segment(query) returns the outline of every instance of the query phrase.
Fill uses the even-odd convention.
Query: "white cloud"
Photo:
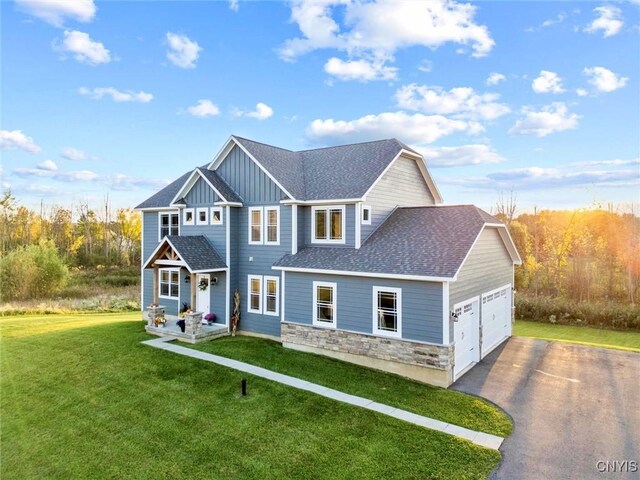
[[[418,70],[422,72],[429,73],[432,71],[433,67],[433,63],[429,60],[424,59],[426,60],[421,61],[417,68],[418,68]]]
[[[22,150],[29,153],[40,153],[42,149],[34,143],[33,139],[27,136],[20,130],[15,130],[11,131],[5,130],[0,130],[0,149],[6,150],[15,149]]]
[[[92,21],[95,16],[96,10],[93,0],[14,0],[19,10],[41,19],[48,23],[58,27],[62,27],[64,23],[65,19],[69,18],[78,21],[87,23]]]
[[[54,45],[54,48],[60,51],[71,53],[78,62],[85,63],[91,65],[97,65],[103,63],[109,63],[111,60],[110,51],[106,49],[102,43],[92,40],[88,34],[80,31],[70,31],[66,30],[63,35],[64,37],[60,45]]]
[[[97,160],[97,157],[90,156],[85,152],[81,150],[71,147],[65,147],[61,153],[61,156],[66,159],[76,161]]]
[[[568,109],[564,103],[560,102],[555,102],[537,111],[529,107],[524,107],[523,110],[524,117],[516,121],[515,125],[509,130],[509,134],[528,135],[534,135],[538,137],[543,137],[552,133],[577,128],[578,122],[580,116],[574,113],[569,113]]]
[[[621,10],[614,6],[606,5],[595,8],[593,11],[597,16],[591,23],[584,28],[584,31],[590,33],[598,33],[598,31],[603,31],[603,38],[605,38],[616,35],[622,29],[623,21]]]
[[[596,66],[597,67],[586,68],[583,70],[583,74],[588,77],[588,82],[601,92],[611,92],[624,87],[628,81],[628,77],[621,77],[604,67]]]
[[[54,172],[58,170],[58,167],[56,163],[49,159],[42,162],[37,165],[38,169],[51,172]]]
[[[553,94],[561,93],[565,91],[562,84],[562,79],[554,72],[542,70],[537,78],[534,79],[532,83],[532,89],[537,93],[555,93]]]
[[[410,115],[404,112],[385,112],[377,115],[367,115],[351,121],[346,121],[330,119],[316,119],[306,128],[306,137],[314,143],[335,144],[360,141],[376,140],[382,138],[395,137],[411,144],[424,144],[431,143],[444,136],[458,132],[477,133],[483,128],[476,123],[450,119],[440,115],[433,115],[429,116],[418,113]]]
[[[140,178],[132,177],[124,174],[118,173],[107,178],[106,181],[107,185],[114,190],[123,191],[142,188],[159,189],[164,187],[171,182],[167,180],[162,180],[145,177]]]
[[[186,69],[195,68],[195,63],[197,60],[202,49],[197,42],[191,40],[186,36],[168,32],[166,38],[169,49],[166,54],[168,59],[176,66]]]
[[[452,88],[448,92],[439,87],[433,87],[414,84],[410,84],[402,87],[396,92],[395,96],[398,106],[405,109],[436,114],[453,114],[457,118],[463,118],[491,120],[510,112],[509,106],[495,102],[500,96],[494,93],[479,94],[469,87]]]
[[[12,173],[17,176],[25,178],[30,177],[51,177],[54,172],[41,168],[32,168],[20,167],[12,170]]]
[[[274,112],[272,108],[264,103],[260,102],[256,104],[256,110],[247,112],[237,109],[233,109],[232,115],[239,117],[244,116],[261,120],[267,119],[272,116]]]
[[[587,96],[588,94],[587,90],[582,88],[578,88],[577,90],[576,88],[576,94],[581,97]]]
[[[199,99],[196,105],[191,106],[186,109],[188,113],[194,116],[203,117],[214,116],[219,115],[220,111],[218,107],[208,99]]]
[[[95,181],[99,179],[100,175],[95,172],[88,170],[82,170],[78,171],[73,171],[55,174],[54,178],[57,180],[67,182],[78,182]]]
[[[501,82],[506,80],[506,76],[500,73],[492,72],[489,76],[486,81],[486,85],[490,86],[494,86]]]
[[[327,62],[324,67],[325,72],[338,78],[343,81],[356,80],[364,82],[376,80],[392,80],[397,78],[397,68],[386,66],[383,61],[378,60],[370,61],[364,59],[344,61],[335,57],[331,57]]]
[[[589,167],[594,166],[621,166],[640,165],[640,157],[635,159],[625,160],[620,159],[608,160],[590,161],[580,162],[576,162],[569,164],[572,166],[585,166]]]
[[[474,22],[476,7],[449,0],[432,0],[428,2],[400,2],[389,0],[366,2],[343,0],[295,0],[291,7],[291,21],[297,24],[302,34],[299,38],[288,39],[279,50],[280,58],[289,61],[317,49],[335,49],[346,52],[353,59],[363,58],[386,62],[392,61],[395,53],[399,49],[419,46],[435,49],[447,43],[453,43],[469,47],[475,57],[487,56],[495,44],[486,26]],[[338,22],[343,19],[343,26]]]
[[[233,11],[238,12],[239,10],[239,0],[229,0],[229,9]]]
[[[537,27],[530,27],[525,30],[528,32],[533,32],[541,30],[563,22],[569,17],[565,12],[560,12],[555,18],[551,18],[544,21]]]
[[[153,95],[142,91],[138,92],[134,92],[129,90],[123,92],[111,87],[101,87],[90,89],[82,86],[79,90],[80,95],[88,96],[94,99],[101,99],[105,96],[110,96],[115,102],[129,102],[148,103],[153,99]]]
[[[499,154],[488,145],[482,144],[470,144],[454,147],[435,147],[437,148],[412,147],[423,155],[429,167],[449,167],[470,165],[491,164],[500,163],[507,160]]]

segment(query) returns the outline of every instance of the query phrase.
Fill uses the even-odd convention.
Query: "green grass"
[[[451,390],[429,386],[392,374],[385,373],[318,355],[286,349],[278,342],[248,336],[225,337],[214,342],[195,345],[196,349],[242,361],[306,380],[341,391],[359,396],[468,428],[507,437],[512,431],[511,419],[502,411],[482,399]]]
[[[1,347],[0,414],[2,419],[0,475],[1,479],[80,478],[236,478],[249,479],[312,478],[485,479],[501,458],[499,452],[478,447],[463,440],[249,375],[249,396],[241,398],[239,390],[242,373],[216,365],[154,349],[139,343],[146,338],[139,313],[132,314],[1,317],[0,322]]]
[[[514,335],[538,338],[553,341],[559,341],[615,349],[640,352],[640,332],[626,331],[618,331],[602,329],[586,326],[575,326],[563,325],[517,320],[515,324]]]

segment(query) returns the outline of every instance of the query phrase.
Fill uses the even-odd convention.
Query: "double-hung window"
[[[280,241],[280,206],[267,206],[265,207],[250,207],[249,210],[248,232],[249,244],[279,245]]]
[[[344,233],[345,229],[345,205],[339,206],[317,207],[312,207],[312,243],[345,243]]]
[[[325,282],[313,281],[313,324],[317,326],[336,327],[337,311],[337,284],[333,282]]]
[[[279,277],[255,275],[248,275],[248,313],[254,313],[275,316],[279,316]]]
[[[179,299],[179,269],[159,269],[159,298]]]
[[[402,315],[402,290],[399,288],[373,286],[373,333],[375,334],[396,337],[401,337]]]
[[[159,241],[163,238],[168,235],[179,235],[179,213],[175,212],[159,212]]]

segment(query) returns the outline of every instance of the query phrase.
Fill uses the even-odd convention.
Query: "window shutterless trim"
[[[250,313],[262,314],[262,280],[262,276],[258,275],[247,275],[247,312]],[[258,309],[252,309],[252,293],[253,295],[252,286],[252,280],[258,280],[258,285],[259,291],[257,292],[259,300]]]
[[[195,225],[195,209],[193,208],[185,208],[183,211],[183,222],[182,220],[183,225],[187,226],[191,226]],[[188,213],[191,213],[192,219],[191,221],[188,221],[187,218]]]
[[[159,268],[158,271],[159,278],[158,279],[158,297],[168,299],[175,300],[179,301],[180,297],[180,268]],[[168,289],[169,295],[161,295],[163,282],[162,279],[162,272],[168,272],[169,276],[167,284],[168,284]],[[171,284],[172,286],[171,277],[172,272],[177,274],[177,282],[178,292],[177,296],[172,296],[171,293]]]
[[[372,331],[374,335],[396,338],[402,338],[402,288],[379,286],[373,286],[372,289],[373,330]],[[396,297],[395,314],[396,312],[396,332],[381,329],[378,327],[379,315],[378,293],[394,293]]]
[[[346,205],[331,205],[329,206],[312,206],[311,213],[311,243],[316,244],[346,244]],[[341,210],[341,239],[330,239],[331,231],[331,210]],[[323,211],[325,212],[325,234],[326,238],[322,239],[317,239],[316,224],[316,212]]]
[[[248,244],[259,245],[263,244],[264,233],[263,228],[263,207],[249,207],[248,212]],[[260,215],[260,220],[257,225],[260,230],[259,240],[252,240],[253,214],[253,212],[258,212]]]
[[[313,307],[312,317],[314,326],[318,326],[330,328],[336,328],[337,324],[337,283],[333,282],[329,282],[313,281],[313,300],[312,309]],[[332,300],[331,304],[332,310],[332,321],[330,322],[319,320],[317,315],[318,305],[318,294],[317,296],[318,287],[332,288]]]
[[[280,206],[263,206],[264,240],[264,245],[280,245]],[[269,239],[269,211],[276,211],[276,241],[270,241]]]
[[[213,225],[223,225],[224,221],[223,216],[223,207],[212,207],[211,206],[209,215],[210,224]],[[219,221],[214,220],[214,216],[215,212],[219,214]]]
[[[196,208],[196,225],[208,225],[209,223],[209,208],[207,207],[198,207],[200,208]],[[200,219],[200,215],[203,211],[205,214],[205,219],[203,220]]]
[[[162,232],[162,216],[168,216],[168,234],[171,235],[172,225],[172,216],[175,215],[178,219],[176,227],[177,227],[177,235],[180,235],[180,210],[172,210],[166,211],[158,211],[158,242],[162,241],[163,236],[161,232]]]
[[[262,304],[263,308],[262,314],[272,316],[279,316],[279,304],[280,282],[280,278],[273,276],[263,276],[263,300]],[[268,290],[267,286],[269,281],[275,281],[275,311],[267,311],[268,304],[267,299],[269,297]]]

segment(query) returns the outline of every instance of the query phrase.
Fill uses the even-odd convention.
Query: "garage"
[[[454,305],[454,340],[455,344],[454,351],[455,358],[454,371],[454,380],[458,378],[476,363],[480,360],[479,337],[480,326],[479,325],[479,310],[478,306],[479,300],[477,296],[464,302]]]
[[[482,294],[481,317],[480,322],[482,331],[480,347],[481,353],[481,357],[483,358],[499,345],[502,341],[511,335],[511,297],[512,291],[510,284]]]

